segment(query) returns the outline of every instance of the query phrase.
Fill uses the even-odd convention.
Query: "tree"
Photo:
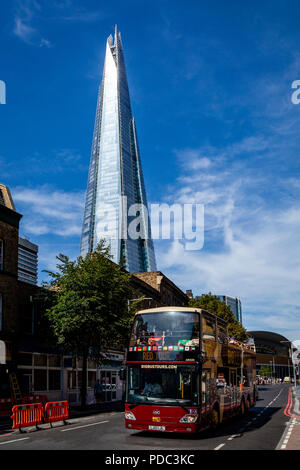
[[[81,403],[82,408],[86,406],[87,383],[87,363],[88,357],[92,357],[101,362],[101,351],[109,346],[120,347],[127,343],[129,332],[129,327],[136,304],[127,305],[131,294],[131,288],[130,284],[131,276],[118,265],[111,261],[110,249],[101,240],[96,251],[71,262],[68,257],[62,254],[57,256],[58,262],[57,266],[58,272],[46,271],[52,279],[48,284],[48,290],[52,305],[47,310],[46,314],[55,335],[58,345],[63,345],[64,349],[81,356],[83,360],[82,372]]]
[[[266,365],[262,365],[258,373],[258,375],[263,376],[271,376],[272,374],[271,367]]]
[[[240,341],[245,341],[248,337],[247,333],[245,329],[241,324],[235,317],[229,306],[228,306],[217,297],[209,293],[204,295],[200,297],[195,297],[194,299],[190,299],[189,306],[203,309],[218,316],[227,322],[229,335]]]

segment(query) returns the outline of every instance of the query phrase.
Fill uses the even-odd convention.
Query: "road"
[[[27,431],[23,433],[9,431],[0,433],[0,450],[96,450],[100,449],[111,450],[153,450],[157,452],[165,450],[246,450],[275,450],[285,429],[288,419],[283,412],[288,400],[289,385],[285,384],[259,386],[259,399],[255,407],[243,418],[235,418],[222,424],[217,430],[204,432],[196,436],[149,432],[141,432],[125,429],[123,412],[100,413],[92,416],[73,419],[68,425],[62,425],[57,422],[52,429],[43,424],[43,429]]]

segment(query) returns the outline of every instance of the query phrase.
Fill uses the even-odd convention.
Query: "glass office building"
[[[121,258],[125,260],[124,267],[130,272],[144,272],[156,270],[156,263],[148,213],[146,196],[134,118],[132,114],[121,37],[116,27],[114,38],[110,35],[107,40],[103,75],[99,90],[88,180],[85,209],[81,242],[81,255],[85,256],[88,252],[94,252],[100,240],[104,238],[109,242],[114,261],[118,263]],[[130,236],[129,226],[134,227],[136,223],[135,236]]]
[[[218,295],[219,299],[224,302],[227,306],[229,306],[231,310],[234,314],[235,318],[241,323],[242,323],[242,307],[240,299],[231,297],[230,296]]]

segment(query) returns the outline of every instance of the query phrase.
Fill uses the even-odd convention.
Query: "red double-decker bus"
[[[236,414],[244,414],[256,402],[256,360],[255,347],[241,343],[229,338],[226,322],[203,309],[179,307],[163,307],[140,311],[135,315],[126,364],[126,387],[125,420],[126,428],[149,431],[195,433],[212,426],[215,427],[225,419]]]

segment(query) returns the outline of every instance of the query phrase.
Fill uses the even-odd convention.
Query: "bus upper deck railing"
[[[229,340],[229,344],[233,344],[241,348],[242,349],[246,350],[250,350],[254,352],[256,352],[256,348],[254,344],[246,344],[236,340],[237,339],[231,338]]]

